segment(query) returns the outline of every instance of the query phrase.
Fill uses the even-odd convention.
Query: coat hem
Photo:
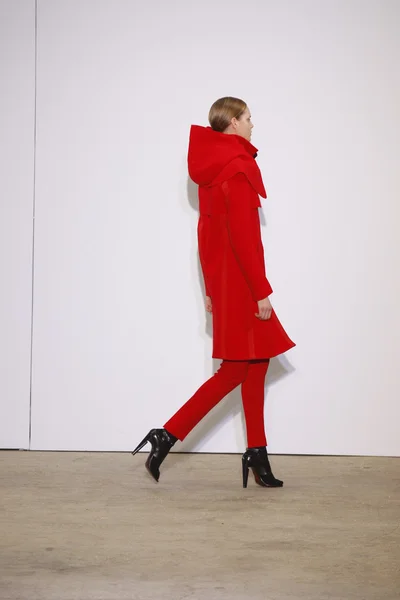
[[[269,354],[270,355],[262,354],[258,354],[256,355],[252,354],[245,357],[241,356],[239,357],[236,355],[226,355],[222,356],[222,354],[214,352],[212,354],[212,359],[235,361],[239,361],[262,360],[267,360],[278,356],[285,353],[295,347],[296,345],[295,343],[291,343],[293,344],[283,350]]]

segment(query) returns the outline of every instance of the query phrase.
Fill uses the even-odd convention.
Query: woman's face
[[[235,133],[240,136],[250,141],[251,141],[252,128],[254,127],[251,120],[251,116],[250,112],[247,107],[245,111],[239,119],[234,119],[232,124],[235,129]]]

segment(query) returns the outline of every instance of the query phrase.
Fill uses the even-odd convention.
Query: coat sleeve
[[[211,297],[211,293],[209,279],[207,273],[206,254],[206,250],[208,245],[209,231],[210,224],[208,215],[200,215],[198,226],[198,244],[200,261],[202,269],[205,286],[205,290],[206,296]]]
[[[273,290],[266,277],[263,256],[257,248],[257,233],[254,228],[256,223],[259,228],[259,220],[255,221],[254,211],[258,209],[252,206],[251,197],[254,191],[244,173],[238,173],[222,185],[226,198],[228,231],[231,245],[242,272],[247,282],[254,300],[258,301],[269,296]]]

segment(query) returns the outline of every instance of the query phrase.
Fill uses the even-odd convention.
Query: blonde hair
[[[223,97],[214,102],[209,112],[209,122],[212,129],[219,132],[224,132],[230,124],[233,118],[239,119],[243,114],[247,108],[246,104],[243,100],[233,97]]]

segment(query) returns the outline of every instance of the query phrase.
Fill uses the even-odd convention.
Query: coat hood
[[[188,168],[191,179],[200,186],[209,186],[226,180],[240,172],[245,173],[250,182],[259,194],[265,198],[266,194],[259,169],[255,161],[257,150],[249,141],[238,135],[229,135],[215,131],[210,127],[204,127],[196,125],[191,126],[188,155]]]

